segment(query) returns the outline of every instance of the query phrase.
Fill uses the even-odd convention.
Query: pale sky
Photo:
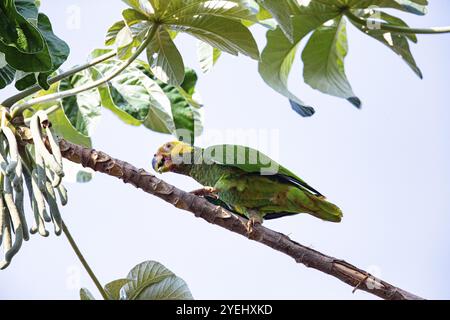
[[[424,79],[420,81],[402,60],[382,45],[366,37],[349,25],[349,55],[346,61],[347,74],[355,92],[363,101],[363,110],[357,110],[345,101],[316,92],[302,83],[300,62],[294,66],[290,85],[298,96],[316,107],[316,116],[306,119],[295,114],[285,99],[267,86],[259,76],[256,62],[244,57],[222,56],[212,73],[200,76],[198,88],[205,105],[205,134],[199,142],[203,147],[213,143],[236,143],[236,138],[273,156],[342,208],[345,216],[340,224],[326,223],[305,214],[266,222],[266,226],[289,235],[292,239],[327,254],[346,260],[399,287],[426,298],[449,299],[450,238],[449,227],[450,158],[448,137],[450,133],[450,91],[448,86],[450,70],[450,35],[422,35],[412,51],[424,74]],[[86,257],[102,283],[124,277],[133,266],[145,260],[158,260],[186,281],[195,299],[373,299],[371,295],[358,291],[352,295],[352,288],[334,278],[297,264],[290,258],[260,244],[203,221],[160,200],[108,176],[97,174],[89,184],[68,184],[69,204],[61,212]],[[35,236],[25,244],[8,269],[0,272],[0,299],[78,299],[79,287],[88,287],[97,298],[98,293],[63,236],[57,237],[52,234],[48,239]],[[70,44],[72,52],[64,68],[84,62],[91,50],[102,46],[106,29],[121,17],[122,1],[42,0],[42,11],[50,16],[56,33]],[[157,147],[173,138],[144,129],[126,126],[106,109],[93,137],[95,148],[151,171],[151,159]],[[432,0],[426,17],[401,14],[413,27],[443,26],[450,24],[450,2],[443,0]],[[195,39],[183,35],[176,40],[187,64],[200,72],[196,59]],[[186,191],[198,188],[197,184],[188,177],[166,174],[161,178]],[[255,28],[255,35],[262,50],[265,41],[263,28]],[[1,100],[13,92],[11,88],[0,93]],[[253,133],[257,133],[259,141],[244,138]]]

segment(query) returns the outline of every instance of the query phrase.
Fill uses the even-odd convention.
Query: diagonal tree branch
[[[65,140],[61,139],[59,143],[63,157],[73,162],[81,164],[94,170],[120,179],[148,193],[158,197],[172,204],[178,208],[192,212],[196,216],[206,221],[247,237],[246,220],[210,203],[205,199],[183,191],[157,178],[143,169],[139,169],[128,163],[111,157],[103,152],[73,144]],[[417,300],[422,298],[408,292],[370,275],[365,271],[354,266],[344,261],[324,254],[295,242],[285,235],[274,231],[258,224],[251,235],[251,239],[270,247],[291,257],[297,262],[330,275],[357,289],[363,290],[384,299],[395,300]]]

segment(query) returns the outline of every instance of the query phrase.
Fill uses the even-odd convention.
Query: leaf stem
[[[47,81],[50,85],[58,82],[72,75],[84,70],[92,67],[111,58],[115,56],[117,52],[114,50],[96,58],[92,60],[85,64],[76,67],[72,69],[55,76]],[[9,108],[17,102],[41,90],[41,88],[39,85],[35,85],[27,89],[14,95],[2,102],[2,105]]]
[[[68,229],[66,225],[63,220],[62,224],[62,228],[63,232],[67,238],[72,248],[80,261],[92,280],[96,286],[103,298],[103,299],[108,300],[109,298],[101,284],[89,265],[84,257],[81,252],[71,234]]]
[[[159,28],[159,24],[154,24],[150,31],[145,39],[133,54],[130,58],[123,62],[123,64],[110,74],[100,79],[84,85],[65,91],[47,95],[33,99],[27,101],[21,104],[14,106],[11,111],[11,116],[13,117],[21,113],[25,110],[32,106],[37,104],[50,102],[58,100],[67,97],[76,95],[82,92],[90,90],[100,86],[108,82],[117,76],[129,66],[133,61],[137,59],[140,54],[144,51],[150,42],[153,38]]]
[[[450,26],[443,27],[421,28],[413,28],[398,26],[384,23],[380,23],[376,26],[381,30],[390,31],[390,32],[406,34],[435,34],[450,33]],[[368,23],[372,20],[362,18],[352,13],[351,10],[347,9],[343,11],[344,15],[354,22],[358,24],[367,28]]]

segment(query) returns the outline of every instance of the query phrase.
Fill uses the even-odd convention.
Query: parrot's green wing
[[[284,182],[288,182],[317,196],[323,196],[322,194],[313,188],[300,178],[289,170],[279,164],[266,155],[259,151],[246,146],[232,145],[217,145],[208,147],[203,150],[203,160],[223,165],[236,167],[248,173],[263,174],[263,175],[274,176]]]

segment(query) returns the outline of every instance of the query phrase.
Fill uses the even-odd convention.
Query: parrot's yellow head
[[[153,169],[159,173],[162,173],[172,171],[176,165],[180,164],[185,154],[189,155],[193,152],[194,148],[188,144],[178,141],[174,141],[166,143],[158,149],[152,161],[152,165]]]

